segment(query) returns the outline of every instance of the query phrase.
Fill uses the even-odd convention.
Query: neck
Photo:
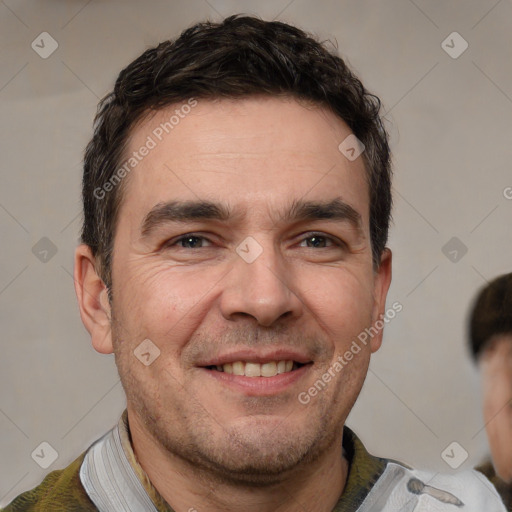
[[[249,512],[290,512],[300,510],[314,510],[318,512],[332,512],[344,489],[348,473],[348,462],[342,454],[342,441],[341,437],[313,463],[303,467],[298,467],[291,471],[277,482],[263,485],[253,485],[228,481],[209,470],[202,470],[164,449],[148,434],[134,416],[129,416],[133,449],[138,461],[156,490],[175,511],[192,511],[207,510],[213,512],[232,512],[242,510]]]

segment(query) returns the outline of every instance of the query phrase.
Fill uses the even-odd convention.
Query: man
[[[508,508],[512,510],[512,272],[498,277],[480,290],[475,300],[470,314],[469,335],[471,353],[481,369],[483,388],[483,406],[485,425],[493,461],[476,468],[487,476],[495,485]]]
[[[386,247],[391,205],[389,146],[379,115],[380,100],[369,94],[341,60],[298,29],[284,24],[234,16],[219,24],[199,24],[184,32],[178,40],[150,49],[120,73],[113,92],[100,105],[92,141],[86,150],[83,181],[84,225],[75,261],[75,281],[81,316],[97,352],[113,353],[127,398],[127,408],[118,425],[62,471],[52,472],[39,487],[15,499],[6,510],[195,511],[291,512],[446,510],[503,511],[503,504],[488,479],[474,470],[452,477],[417,471],[392,461],[371,456],[344,423],[363,385],[371,354],[381,346],[382,326],[401,305],[386,310],[385,301],[391,278],[391,252]]]

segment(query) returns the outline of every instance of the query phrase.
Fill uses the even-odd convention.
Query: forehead
[[[496,334],[490,337],[485,344],[482,351],[483,355],[498,352],[502,355],[506,354],[510,357],[512,357],[512,332],[505,332],[503,333]]]
[[[362,157],[350,162],[337,148],[352,132],[341,119],[326,108],[304,104],[290,98],[252,97],[233,100],[196,100],[170,106],[146,118],[133,129],[125,157],[137,158],[137,164],[127,177],[121,209],[123,213],[142,218],[155,204],[176,199],[208,199],[223,202],[238,210],[244,209],[256,215],[273,210],[281,210],[281,206],[300,199],[326,200],[340,197],[360,213],[364,226],[368,224],[368,195],[366,173]]]

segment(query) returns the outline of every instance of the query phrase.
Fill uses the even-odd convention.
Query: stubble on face
[[[151,155],[151,166],[143,161],[129,180],[140,180],[127,187],[121,233],[122,252],[117,247],[113,268],[112,336],[117,367],[127,398],[130,421],[140,422],[140,437],[148,436],[170,462],[177,460],[228,481],[253,485],[268,485],[286,478],[291,470],[313,463],[337,445],[346,418],[364,382],[371,352],[367,346],[306,406],[298,402],[297,393],[321,377],[364,328],[370,326],[372,306],[371,251],[367,237],[357,238],[351,229],[325,226],[320,231],[332,229],[347,241],[348,249],[330,249],[323,258],[303,250],[289,250],[292,228],[286,228],[286,254],[291,256],[283,273],[292,276],[294,293],[274,307],[293,308],[285,323],[273,323],[271,329],[255,322],[256,300],[248,306],[230,290],[241,284],[240,279],[223,288],[223,282],[211,298],[201,294],[231,266],[237,266],[237,273],[247,268],[235,255],[210,258],[215,264],[201,264],[192,258],[181,265],[173,265],[174,251],[141,250],[135,243],[137,226],[148,208],[161,201],[190,196],[190,187],[181,181],[193,180],[195,197],[214,196],[218,201],[248,207],[253,219],[252,228],[267,239],[269,231],[254,223],[261,218],[267,223],[268,208],[282,207],[310,192],[311,200],[333,199],[333,190],[341,190],[345,200],[354,205],[368,225],[368,195],[364,166],[360,161],[349,165],[336,146],[350,131],[326,111],[322,116],[295,103],[275,99],[249,100],[236,103],[198,105],[190,116]],[[231,391],[216,383],[208,390],[209,379],[193,364],[202,357],[215,354],[211,351],[251,345],[269,349],[277,340],[287,346],[310,351],[314,366],[300,388],[270,397],[251,397]],[[132,352],[147,336],[157,344],[162,354],[149,366],[141,365]],[[232,320],[221,306],[225,295],[231,293],[232,310],[246,315]],[[175,330],[172,323],[183,314],[184,319]],[[274,290],[281,286],[275,276],[258,274],[275,280]],[[332,133],[326,115],[339,133]],[[206,230],[227,233],[207,226]]]
[[[308,466],[318,460],[341,438],[344,421],[333,415],[333,408],[337,408],[338,399],[333,403],[326,392],[315,397],[314,414],[308,415],[308,422],[293,431],[279,417],[271,426],[264,413],[282,408],[287,414],[293,414],[297,401],[293,396],[291,407],[289,395],[270,397],[246,397],[240,402],[246,413],[247,425],[240,423],[233,427],[226,425],[220,415],[211,412],[185,382],[179,382],[167,368],[160,368],[163,377],[155,387],[153,379],[144,379],[144,372],[134,371],[133,348],[137,344],[127,338],[114,306],[112,312],[112,334],[117,368],[130,406],[155,442],[172,460],[176,458],[196,469],[199,473],[226,483],[244,486],[271,486],[285,481],[290,473],[300,466]],[[224,335],[222,341],[205,336],[199,336],[187,346],[183,361],[192,361],[201,355],[211,353],[211,346],[234,347],[241,338],[248,345],[271,346],[275,338],[283,339],[283,331],[260,333],[252,327],[234,329]],[[330,361],[333,355],[328,342],[323,341],[317,336],[309,337],[300,334],[294,337],[295,346],[307,346],[318,361]],[[344,417],[351,409],[364,381],[351,376],[347,381],[342,375],[337,386],[344,405]],[[366,375],[369,357],[360,357],[358,375]],[[164,404],[163,396],[169,396],[171,392],[182,396],[171,404]],[[344,388],[349,388],[353,400],[349,403],[343,398]],[[326,372],[330,366],[325,362],[319,372]],[[341,459],[341,444],[338,452]]]

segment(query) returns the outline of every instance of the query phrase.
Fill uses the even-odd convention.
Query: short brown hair
[[[470,348],[475,361],[479,356],[492,338],[498,335],[512,335],[512,272],[496,278],[480,290],[471,309],[469,324],[469,332]]]
[[[166,41],[146,51],[120,72],[113,90],[99,103],[94,125],[94,134],[85,151],[82,191],[84,214],[81,241],[90,247],[98,265],[99,272],[107,288],[111,290],[111,263],[117,216],[122,199],[123,183],[99,199],[95,192],[111,179],[120,166],[131,130],[147,113],[190,99],[242,98],[253,95],[278,95],[295,97],[329,108],[345,122],[365,147],[364,157],[370,198],[370,229],[373,263],[377,268],[387,240],[392,207],[390,153],[387,134],[380,117],[381,100],[368,92],[340,57],[330,52],[324,45],[297,28],[281,22],[269,22],[253,17],[234,15],[219,23],[205,22],[197,24],[186,30],[175,40]]]

